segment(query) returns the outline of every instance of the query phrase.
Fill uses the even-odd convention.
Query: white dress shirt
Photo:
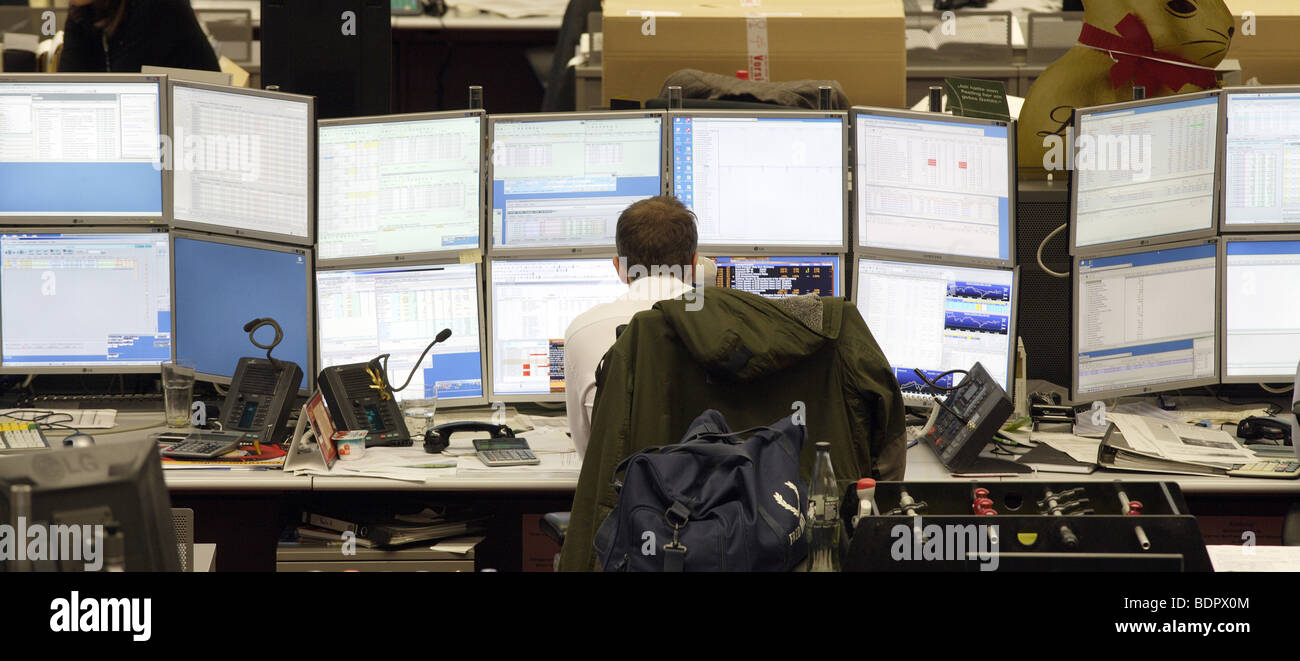
[[[644,276],[632,283],[627,293],[611,302],[598,305],[578,316],[566,330],[564,350],[566,404],[570,433],[579,457],[583,457],[589,440],[591,415],[595,393],[595,371],[600,361],[615,341],[617,327],[628,323],[636,313],[650,309],[656,301],[678,297],[692,288],[680,280],[668,275]]]

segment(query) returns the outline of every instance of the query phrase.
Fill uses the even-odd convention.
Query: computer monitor
[[[79,229],[64,233],[37,233],[27,230],[5,230],[0,238],[0,371],[14,373],[121,372],[156,372],[161,362],[172,359],[172,307],[170,284],[169,236],[163,228],[140,230]]]
[[[478,264],[449,264],[342,270],[324,270],[316,272],[321,367],[366,362],[383,353],[391,354],[388,363],[388,380],[395,388],[403,385],[428,343],[444,328],[451,329],[452,335],[429,352],[405,389],[394,394],[400,400],[438,398],[439,405],[484,404],[482,310]]]
[[[552,248],[567,254],[585,247],[606,250],[614,247],[617,218],[631,203],[663,193],[664,123],[663,112],[604,112],[489,116],[490,173],[492,184],[489,195],[491,246],[494,253]]]
[[[1221,382],[1226,383],[1277,383],[1293,381],[1300,358],[1300,305],[1296,304],[1300,283],[1300,235],[1224,236],[1221,245],[1221,289],[1224,298],[1222,320],[1223,355],[1221,363]]]
[[[0,74],[0,218],[27,223],[69,224],[84,222],[166,223],[169,206],[159,151],[166,113],[165,76],[108,74]]]
[[[1018,272],[1014,269],[962,266],[937,262],[899,261],[870,257],[859,259],[853,290],[855,301],[905,393],[926,394],[930,391],[914,372],[918,368],[939,386],[950,387],[962,379],[939,375],[950,370],[967,370],[977,362],[1007,391],[1011,391],[1010,376],[1013,370]]]
[[[311,387],[316,373],[312,296],[313,278],[311,249],[179,231],[173,237],[174,300],[176,341],[175,358],[194,360],[198,378],[227,385],[233,379],[238,360],[243,357],[265,357],[265,351],[254,346],[243,328],[248,321],[268,317],[275,319],[285,333],[271,356],[298,364],[305,372],[300,389]],[[265,326],[257,331],[258,341],[267,345],[274,337],[273,329]]]
[[[479,110],[320,121],[318,129],[318,256],[322,263],[335,264],[385,257],[406,261],[422,255],[479,249],[483,213],[482,176],[485,114]]]
[[[1217,249],[1214,239],[1113,252],[1095,257],[1075,258],[1074,320],[1072,398],[1080,402],[1218,383],[1217,323]]]
[[[872,108],[853,108],[857,245],[906,260],[919,258],[930,261],[957,261],[984,266],[1014,266],[1014,224],[1016,204],[1016,123],[923,113]]]
[[[790,247],[843,249],[846,238],[847,196],[847,141],[846,114],[842,112],[759,112],[693,111],[670,113],[671,177],[673,194],[696,213],[700,246]]]
[[[309,245],[314,241],[314,168],[315,130],[314,101],[312,97],[191,82],[171,81],[172,194],[174,223],[180,227]]]
[[[488,286],[491,357],[489,375],[491,401],[563,401],[565,382],[563,358],[565,333],[570,323],[582,313],[599,304],[609,302],[627,293],[628,287],[621,282],[609,257],[584,259],[492,259],[489,266]]]
[[[1231,88],[1223,92],[1226,127],[1222,191],[1223,203],[1221,229],[1226,232],[1239,231],[1300,231],[1300,87],[1263,87],[1259,88]]]
[[[1216,231],[1216,199],[1220,128],[1220,103],[1218,91],[1212,91],[1077,109],[1071,192],[1071,237],[1072,255],[1093,255],[1106,250],[1158,244],[1213,235]]]
[[[118,530],[122,543],[119,559],[126,571],[181,571],[182,567],[172,521],[169,492],[164,480],[156,442],[151,439],[111,442],[89,447],[51,450],[0,457],[0,523],[9,524],[20,512],[25,520],[29,538],[35,538],[33,528],[42,526],[47,544],[45,557],[29,564],[33,571],[101,571],[109,568],[109,544],[104,540]],[[23,506],[10,496],[13,484],[30,487],[30,501]],[[6,564],[0,557],[0,567],[16,568],[17,558]]]
[[[841,257],[837,255],[821,256],[781,257],[770,256],[748,257],[712,257],[718,267],[714,286],[742,290],[770,298],[780,298],[810,294],[841,297],[843,275],[840,269]]]

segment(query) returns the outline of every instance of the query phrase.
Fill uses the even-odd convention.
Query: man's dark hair
[[[697,250],[698,237],[695,214],[674,196],[656,196],[636,202],[623,211],[618,220],[616,232],[617,255],[626,259],[626,267],[629,271],[636,266],[641,266],[650,274],[656,266],[667,267],[694,267],[693,258]]]

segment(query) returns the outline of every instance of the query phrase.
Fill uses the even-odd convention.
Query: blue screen
[[[309,293],[307,288],[310,260],[308,255],[177,237],[175,241],[176,358],[193,360],[199,373],[232,378],[240,357],[265,357],[265,351],[252,345],[243,329],[244,324],[256,318],[273,317],[284,331],[284,339],[272,353],[273,357],[297,363],[304,371],[304,382],[311,369],[309,361]],[[258,341],[267,344],[273,337],[273,329],[264,326],[257,334]]]
[[[161,218],[163,214],[162,171],[166,154],[160,150],[163,121],[160,94],[164,77],[69,79],[50,75],[0,80],[0,211],[0,215],[22,218],[72,216],[140,218]]]

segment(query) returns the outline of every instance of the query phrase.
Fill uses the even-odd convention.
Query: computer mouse
[[[95,442],[93,437],[87,433],[77,432],[67,436],[63,440],[64,447],[88,447],[93,446]]]

